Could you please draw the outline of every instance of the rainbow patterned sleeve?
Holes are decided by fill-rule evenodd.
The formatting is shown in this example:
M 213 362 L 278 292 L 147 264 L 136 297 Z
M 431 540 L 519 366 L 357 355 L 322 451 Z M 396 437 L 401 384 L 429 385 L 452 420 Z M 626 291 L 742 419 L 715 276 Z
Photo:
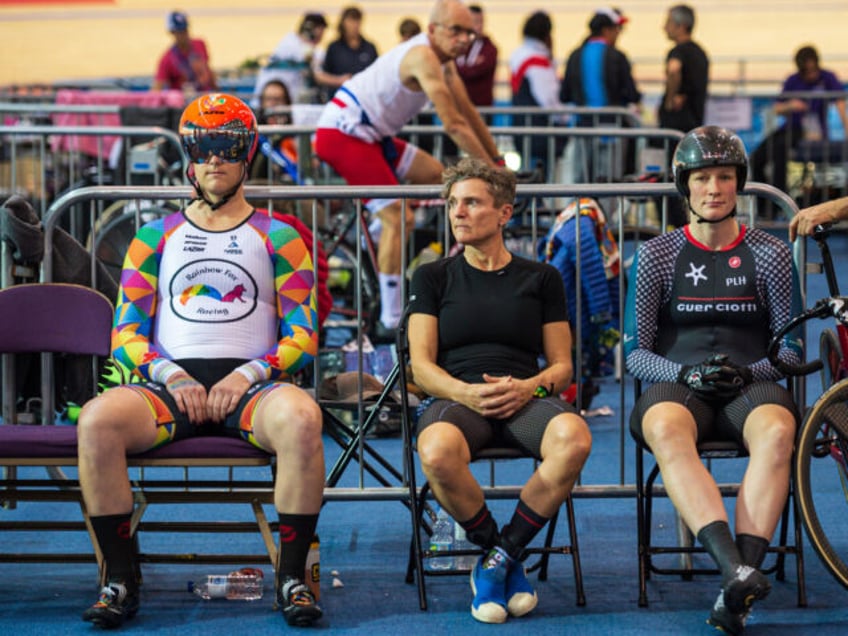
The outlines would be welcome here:
M 312 362 L 318 351 L 318 334 L 317 301 L 314 270 L 310 253 L 300 234 L 290 225 L 274 220 L 269 223 L 266 239 L 268 249 L 273 261 L 277 304 L 277 314 L 280 320 L 280 340 L 260 359 L 252 360 L 238 369 L 241 373 L 255 381 L 291 376 Z M 266 222 L 267 217 L 259 217 Z
M 178 214 L 149 223 L 140 229 L 131 243 L 124 260 L 111 340 L 113 356 L 135 375 L 145 380 L 163 382 L 180 367 L 164 357 L 155 347 L 152 341 L 153 324 L 157 300 L 157 287 L 162 245 L 168 233 L 174 229 L 183 218 Z

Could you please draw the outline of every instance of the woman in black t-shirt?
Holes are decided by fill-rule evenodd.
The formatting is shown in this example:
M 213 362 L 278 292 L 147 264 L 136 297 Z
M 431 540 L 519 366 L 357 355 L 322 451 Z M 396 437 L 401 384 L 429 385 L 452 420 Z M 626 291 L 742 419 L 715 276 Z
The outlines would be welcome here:
M 444 173 L 443 195 L 447 201 L 453 235 L 465 247 L 461 254 L 419 267 L 412 280 L 410 301 L 409 338 L 412 369 L 415 383 L 432 397 L 418 421 L 417 447 L 423 469 L 439 502 L 465 530 L 469 540 L 487 550 L 472 572 L 472 615 L 481 622 L 501 623 L 509 616 L 522 616 L 536 607 L 536 595 L 525 576 L 520 558 L 524 549 L 566 499 L 591 449 L 591 436 L 584 420 L 558 394 L 568 386 L 572 378 L 571 343 L 562 278 L 553 267 L 519 258 L 507 251 L 501 231 L 511 216 L 515 192 L 515 175 L 505 170 L 491 167 L 478 160 L 466 159 Z M 512 520 L 499 531 L 468 464 L 480 449 L 492 445 L 518 447 L 542 462 L 523 488 Z M 547 362 L 542 369 L 538 364 L 540 356 Z

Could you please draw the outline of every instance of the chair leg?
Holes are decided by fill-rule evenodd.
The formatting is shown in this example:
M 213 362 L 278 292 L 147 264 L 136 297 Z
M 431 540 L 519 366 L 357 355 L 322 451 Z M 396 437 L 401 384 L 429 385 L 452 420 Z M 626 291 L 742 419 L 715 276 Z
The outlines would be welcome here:
M 801 526 L 801 520 L 798 501 L 794 491 L 794 484 L 792 485 L 793 490 L 791 495 L 793 510 L 794 544 L 795 548 L 797 589 L 797 603 L 798 607 L 807 607 L 807 602 L 803 546 L 803 542 Z
M 775 576 L 778 581 L 785 581 L 785 562 L 788 532 L 788 522 L 790 502 L 788 499 L 782 513 L 780 521 L 779 541 L 778 545 L 784 549 L 779 550 L 777 554 L 775 569 Z
M 583 584 L 582 569 L 576 524 L 572 499 L 570 495 L 566 500 L 566 511 L 568 519 L 569 533 L 571 544 L 571 548 L 572 564 L 574 573 L 576 600 L 577 606 L 582 607 L 586 605 L 585 593 Z
M 412 583 L 414 572 L 418 591 L 420 609 L 424 612 L 428 609 L 424 568 L 422 554 L 423 550 L 420 533 L 423 526 L 423 514 L 426 507 L 426 496 L 429 488 L 426 482 L 422 487 L 420 494 L 411 496 L 410 507 L 412 519 L 412 535 L 410 543 L 409 559 L 406 576 L 406 583 Z
M 647 504 L 644 481 L 643 450 L 637 446 L 636 455 L 636 483 L 637 517 L 637 541 L 639 588 L 638 605 L 646 608 L 648 604 L 647 595 L 647 546 L 646 513 Z

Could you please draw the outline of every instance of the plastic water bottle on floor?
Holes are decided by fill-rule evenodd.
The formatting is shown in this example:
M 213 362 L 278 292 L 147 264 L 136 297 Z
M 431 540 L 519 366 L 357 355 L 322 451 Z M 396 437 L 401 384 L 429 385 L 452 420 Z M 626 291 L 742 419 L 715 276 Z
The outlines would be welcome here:
M 440 552 L 450 550 L 453 545 L 453 523 L 451 517 L 445 510 L 440 508 L 433 526 L 431 535 L 429 548 L 431 552 Z M 429 570 L 450 570 L 455 566 L 454 558 L 449 556 L 430 557 L 426 561 Z
M 200 583 L 188 581 L 188 590 L 206 600 L 224 598 L 230 600 L 258 600 L 262 598 L 263 592 L 263 572 L 255 568 L 243 568 L 228 574 L 211 574 L 206 576 L 206 580 Z
M 453 550 L 473 550 L 478 548 L 467 539 L 465 530 L 460 524 L 455 522 L 454 525 Z M 455 566 L 457 570 L 470 570 L 474 568 L 478 558 L 476 554 L 470 554 L 468 555 L 460 555 L 455 558 Z

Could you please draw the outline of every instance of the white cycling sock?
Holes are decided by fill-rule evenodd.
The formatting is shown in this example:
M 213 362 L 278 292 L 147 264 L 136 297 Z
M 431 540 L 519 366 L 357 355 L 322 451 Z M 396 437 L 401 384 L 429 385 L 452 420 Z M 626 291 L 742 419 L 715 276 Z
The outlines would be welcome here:
M 389 274 L 380 272 L 378 276 L 380 288 L 381 308 L 380 320 L 384 327 L 391 329 L 397 328 L 402 312 L 401 301 L 401 278 L 400 274 Z

